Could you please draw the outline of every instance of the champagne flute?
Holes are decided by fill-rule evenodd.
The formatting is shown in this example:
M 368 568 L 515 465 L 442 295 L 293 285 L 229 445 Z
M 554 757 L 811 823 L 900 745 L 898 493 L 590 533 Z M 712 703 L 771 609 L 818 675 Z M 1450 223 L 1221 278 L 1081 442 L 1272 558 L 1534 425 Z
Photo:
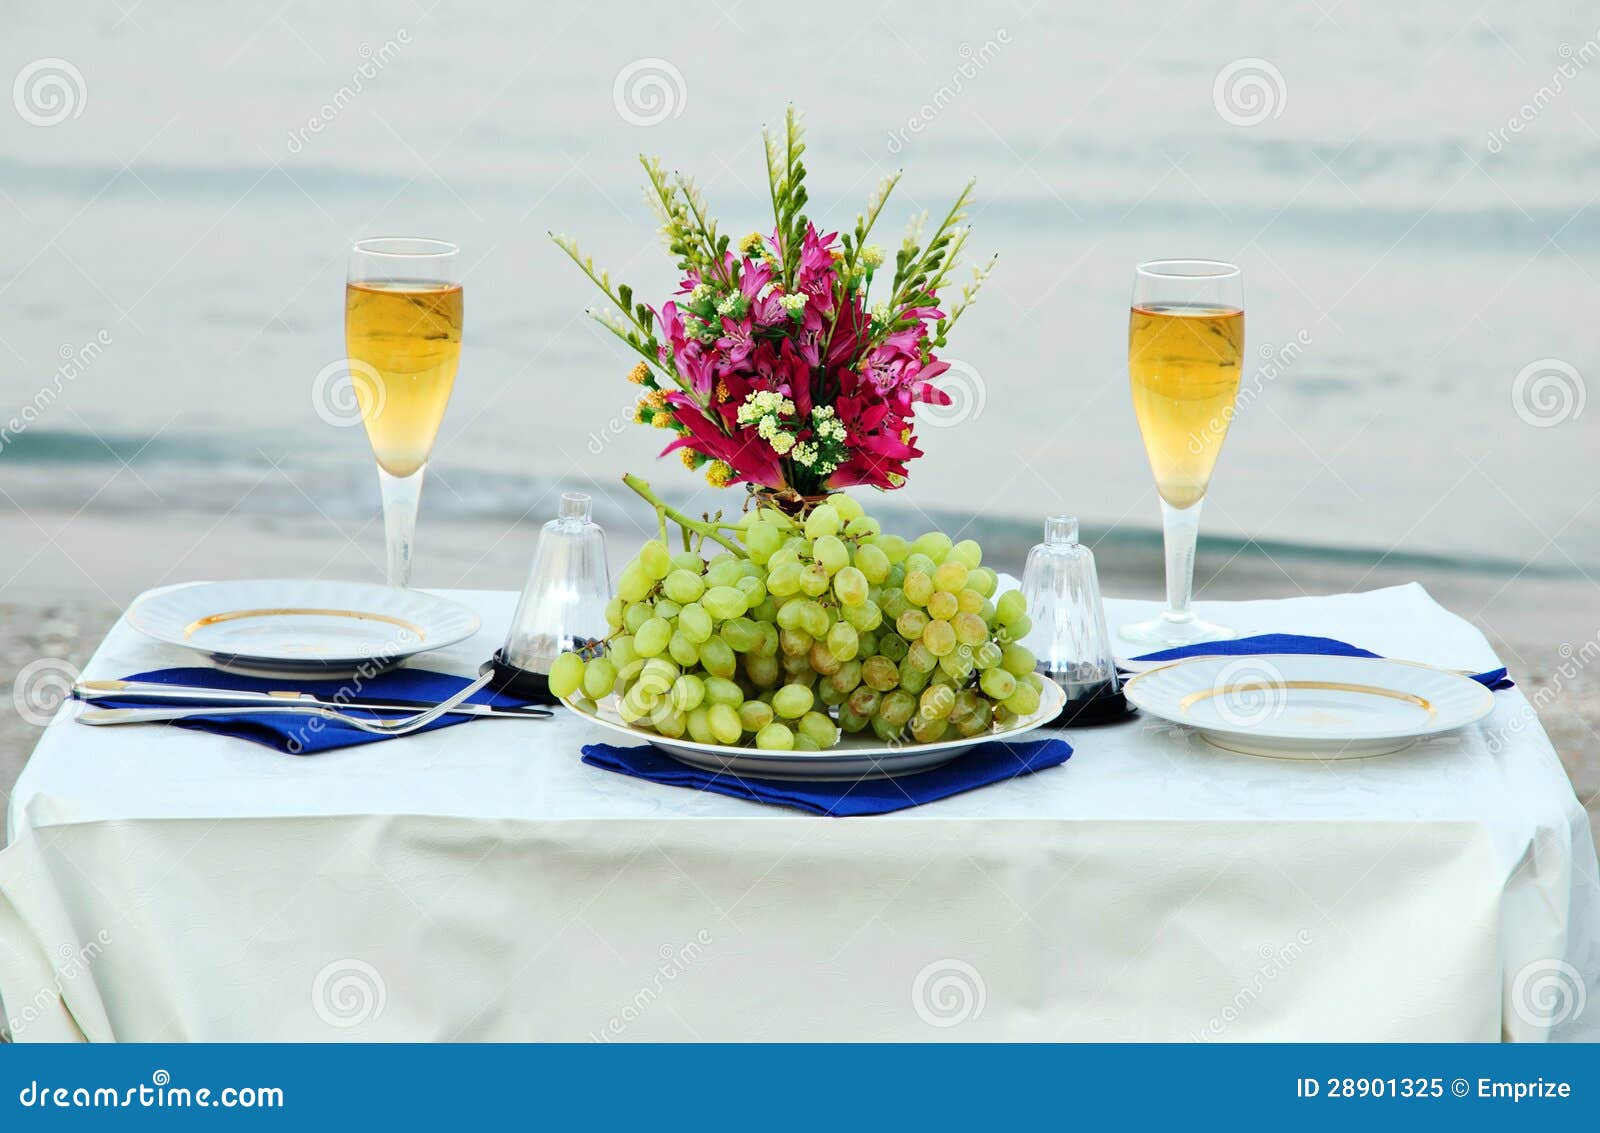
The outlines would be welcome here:
M 1201 505 L 1232 418 L 1240 380 L 1244 341 L 1242 277 L 1237 265 L 1207 260 L 1161 260 L 1138 265 L 1129 328 L 1129 372 L 1135 412 L 1162 503 L 1167 605 L 1155 619 L 1122 627 L 1121 636 L 1131 642 L 1166 647 L 1236 637 L 1233 630 L 1202 621 L 1190 609 L 1196 541 Z
M 355 242 L 350 253 L 345 300 L 345 331 L 349 368 L 364 426 L 377 463 L 383 504 L 387 551 L 387 584 L 404 588 L 410 583 L 414 532 L 423 477 L 453 387 L 460 354 L 463 319 L 463 291 L 458 269 L 459 246 L 448 242 L 417 238 L 374 238 Z

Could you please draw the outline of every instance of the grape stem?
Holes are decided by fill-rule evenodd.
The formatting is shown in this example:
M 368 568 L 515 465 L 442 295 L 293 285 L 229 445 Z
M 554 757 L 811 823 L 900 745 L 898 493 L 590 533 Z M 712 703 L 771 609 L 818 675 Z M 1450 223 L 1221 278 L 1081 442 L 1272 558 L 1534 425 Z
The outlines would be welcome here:
M 633 474 L 623 474 L 623 483 L 639 495 L 656 510 L 665 541 L 665 520 L 669 518 L 687 532 L 697 533 L 703 538 L 710 538 L 741 558 L 748 557 L 743 547 L 736 542 L 722 535 L 717 529 L 717 524 L 695 520 L 667 504 L 658 497 L 648 483 Z

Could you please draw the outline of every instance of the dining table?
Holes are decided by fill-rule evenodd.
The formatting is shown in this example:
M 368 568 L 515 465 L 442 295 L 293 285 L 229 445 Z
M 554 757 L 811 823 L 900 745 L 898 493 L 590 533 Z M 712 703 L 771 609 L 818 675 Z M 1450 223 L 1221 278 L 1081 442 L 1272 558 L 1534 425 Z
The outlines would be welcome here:
M 71 700 L 44 731 L 11 796 L 0 870 L 0 995 L 13 1041 L 788 1040 L 1552 1041 L 1600 1038 L 1600 883 L 1588 820 L 1529 699 L 1516 687 L 1498 690 L 1486 719 L 1390 755 L 1361 759 L 1273 759 L 1222 751 L 1189 729 L 1145 716 L 1049 732 L 1073 747 L 1065 764 L 887 815 L 832 818 L 623 775 L 583 763 L 582 748 L 619 739 L 564 708 L 545 719 L 477 719 L 439 730 L 297 757 L 232 737 L 160 725 L 84 727 Z M 1247 633 L 1321 634 L 1391 657 L 1476 672 L 1501 664 L 1481 632 L 1413 584 L 1364 592 L 1196 605 L 1200 615 Z M 483 618 L 477 635 L 407 664 L 471 676 L 503 640 L 515 593 L 449 590 Z M 88 680 L 198 663 L 191 652 L 147 638 L 121 620 L 82 669 Z M 1156 613 L 1157 602 L 1107 598 L 1111 627 Z

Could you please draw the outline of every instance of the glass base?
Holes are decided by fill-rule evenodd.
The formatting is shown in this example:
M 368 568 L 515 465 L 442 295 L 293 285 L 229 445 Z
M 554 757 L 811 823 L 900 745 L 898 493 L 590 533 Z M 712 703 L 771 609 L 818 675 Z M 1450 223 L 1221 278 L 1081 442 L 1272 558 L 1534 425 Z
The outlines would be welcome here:
M 1124 640 L 1138 644 L 1152 646 L 1151 651 L 1212 641 L 1229 640 L 1238 637 L 1237 631 L 1193 617 L 1174 617 L 1164 612 L 1156 618 L 1123 626 L 1118 633 Z

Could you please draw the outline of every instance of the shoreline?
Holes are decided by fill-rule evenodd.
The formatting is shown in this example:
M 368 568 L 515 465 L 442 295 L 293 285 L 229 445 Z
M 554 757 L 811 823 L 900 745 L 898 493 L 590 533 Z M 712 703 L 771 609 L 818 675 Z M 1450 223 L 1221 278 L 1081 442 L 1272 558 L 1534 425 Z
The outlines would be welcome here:
M 0 544 L 18 549 L 3 571 L 12 577 L 0 589 L 0 652 L 10 681 L 31 662 L 52 657 L 81 668 L 132 598 L 152 587 L 200 579 L 294 577 L 381 579 L 382 526 L 377 517 L 347 523 L 202 513 L 123 517 L 87 512 L 0 512 Z M 1600 673 L 1583 667 L 1585 641 L 1573 638 L 1574 611 L 1593 608 L 1594 585 L 1581 576 L 1503 574 L 1454 568 L 1420 569 L 1415 555 L 1377 563 L 1343 553 L 1318 558 L 1302 551 L 1282 562 L 1270 552 L 1226 553 L 1202 544 L 1195 569 L 1198 599 L 1261 598 L 1365 590 L 1419 580 L 1441 604 L 1478 626 L 1530 700 L 1541 706 L 1539 715 L 1600 838 Z M 418 537 L 417 586 L 520 590 L 536 544 L 540 521 L 435 520 L 425 516 Z M 1087 532 L 1107 596 L 1156 598 L 1162 591 L 1162 557 L 1142 541 Z M 14 710 L 0 717 L 0 790 L 8 795 L 40 732 Z M 1019 576 L 1029 540 L 1008 538 L 986 545 L 989 561 Z M 646 533 L 607 527 L 609 559 L 618 567 Z

